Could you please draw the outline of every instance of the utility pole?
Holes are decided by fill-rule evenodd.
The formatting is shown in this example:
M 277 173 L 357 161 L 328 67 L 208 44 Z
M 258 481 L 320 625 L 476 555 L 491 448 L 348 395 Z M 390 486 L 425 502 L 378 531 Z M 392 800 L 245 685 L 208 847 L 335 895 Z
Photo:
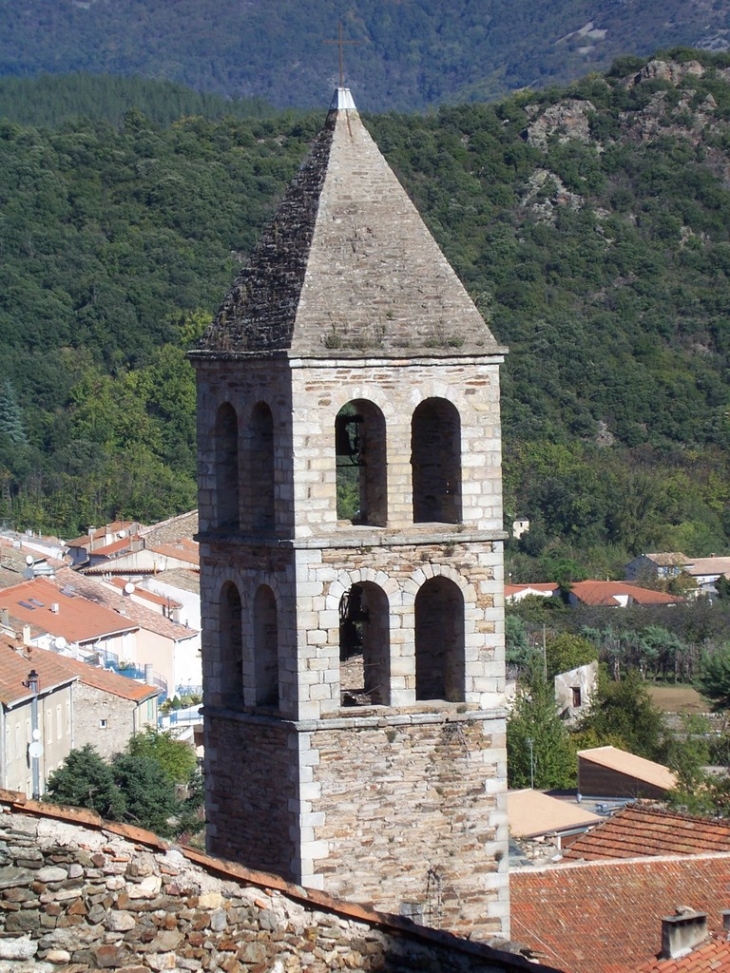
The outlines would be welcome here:
M 43 752 L 43 746 L 40 740 L 40 735 L 38 715 L 38 696 L 40 689 L 40 678 L 36 670 L 32 669 L 23 685 L 31 691 L 31 717 L 32 739 L 29 746 L 29 753 L 32 775 L 32 797 L 35 801 L 40 799 L 40 767 L 39 762 Z

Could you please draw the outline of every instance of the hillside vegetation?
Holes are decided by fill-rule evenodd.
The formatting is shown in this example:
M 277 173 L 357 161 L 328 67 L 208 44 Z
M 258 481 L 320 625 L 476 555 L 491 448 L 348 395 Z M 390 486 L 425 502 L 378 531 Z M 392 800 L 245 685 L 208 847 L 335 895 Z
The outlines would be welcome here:
M 392 114 L 368 117 L 368 125 L 499 339 L 512 348 L 504 370 L 505 499 L 508 523 L 517 514 L 531 518 L 532 531 L 511 553 L 513 580 L 613 573 L 636 551 L 666 547 L 697 555 L 723 551 L 730 543 L 730 77 L 725 56 L 676 51 L 665 61 L 618 60 L 607 76 L 593 75 L 562 90 L 523 93 L 499 104 L 445 108 L 425 118 Z M 185 116 L 165 127 L 131 108 L 117 127 L 99 118 L 38 129 L 7 120 L 0 124 L 0 387 L 0 516 L 19 526 L 74 532 L 113 516 L 161 517 L 194 505 L 194 393 L 184 350 L 206 324 L 321 124 L 324 114 L 214 120 Z
M 339 18 L 350 46 L 345 49 L 346 75 L 360 106 L 372 111 L 419 110 L 429 106 L 500 97 L 515 89 L 567 82 L 591 70 L 605 70 L 614 58 L 627 52 L 645 56 L 658 49 L 682 44 L 722 51 L 730 45 L 730 25 L 725 4 L 706 0 L 482 0 L 478 3 L 465 0 L 363 0 L 335 5 L 318 0 L 218 0 L 214 3 L 155 0 L 0 0 L 0 75 L 22 77 L 69 72 L 138 76 L 175 82 L 232 97 L 261 97 L 278 106 L 320 106 L 328 99 L 338 72 L 337 50 L 322 43 L 337 36 Z

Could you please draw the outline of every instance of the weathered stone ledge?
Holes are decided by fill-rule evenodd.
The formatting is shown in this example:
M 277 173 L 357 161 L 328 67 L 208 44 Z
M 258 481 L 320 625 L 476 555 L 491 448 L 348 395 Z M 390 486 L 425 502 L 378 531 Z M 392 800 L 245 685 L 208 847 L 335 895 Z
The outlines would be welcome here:
M 302 550 L 326 548 L 331 551 L 339 549 L 364 549 L 377 546 L 388 547 L 413 547 L 448 544 L 456 546 L 506 540 L 509 536 L 505 530 L 487 530 L 481 531 L 465 530 L 461 524 L 439 524 L 436 531 L 431 524 L 426 528 L 418 525 L 394 532 L 382 527 L 344 525 L 335 532 L 314 537 L 294 538 L 281 538 L 225 532 L 200 532 L 193 539 L 212 547 L 233 542 L 252 545 L 257 547 L 293 550 Z
M 386 707 L 367 707 L 366 715 L 360 708 L 345 709 L 346 717 L 341 711 L 316 720 L 287 720 L 280 717 L 257 713 L 248 713 L 239 710 L 206 706 L 203 710 L 204 717 L 214 714 L 216 718 L 248 723 L 282 725 L 297 733 L 314 732 L 321 730 L 409 726 L 434 725 L 443 723 L 472 722 L 482 722 L 507 719 L 507 710 L 503 706 L 485 710 L 478 709 L 459 711 L 464 704 L 451 704 L 454 710 L 444 710 L 443 705 L 433 712 L 408 712 L 406 707 L 390 710 Z M 383 712 L 372 713 L 373 708 Z

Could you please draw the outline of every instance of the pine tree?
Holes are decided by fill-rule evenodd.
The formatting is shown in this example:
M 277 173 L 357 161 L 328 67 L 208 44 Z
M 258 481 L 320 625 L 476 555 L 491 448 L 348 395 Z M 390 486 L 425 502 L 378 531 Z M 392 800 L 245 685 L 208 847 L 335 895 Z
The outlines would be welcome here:
M 0 383 L 0 436 L 6 436 L 13 444 L 27 444 L 27 437 L 24 429 L 21 410 L 12 385 L 9 381 Z

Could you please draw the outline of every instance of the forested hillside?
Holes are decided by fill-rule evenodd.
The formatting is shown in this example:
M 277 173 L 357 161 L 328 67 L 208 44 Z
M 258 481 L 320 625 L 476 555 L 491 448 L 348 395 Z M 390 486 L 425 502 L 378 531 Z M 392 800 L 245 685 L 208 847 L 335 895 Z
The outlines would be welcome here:
M 682 44 L 722 51 L 730 46 L 730 24 L 725 3 L 706 0 L 453 0 L 363 0 L 335 5 L 318 0 L 219 0 L 215 2 L 150 0 L 0 0 L 0 76 L 30 77 L 43 73 L 76 72 L 138 76 L 175 82 L 232 97 L 261 97 L 278 106 L 318 107 L 326 102 L 337 75 L 337 50 L 322 43 L 336 37 L 340 19 L 349 45 L 346 49 L 347 78 L 362 109 L 415 111 L 429 106 L 495 98 L 522 87 L 564 83 L 591 70 L 606 70 L 613 58 L 628 53 L 646 56 L 658 49 Z
M 392 114 L 367 118 L 368 125 L 499 339 L 512 348 L 504 372 L 505 487 L 507 519 L 528 515 L 534 527 L 510 561 L 513 579 L 611 573 L 636 551 L 663 547 L 697 555 L 725 550 L 730 540 L 730 78 L 724 56 L 677 51 L 670 62 L 617 61 L 609 75 L 588 77 L 567 89 L 522 94 L 500 104 L 445 108 L 425 118 Z M 58 129 L 0 123 L 0 517 L 17 525 L 72 533 L 118 515 L 150 521 L 194 505 L 194 395 L 185 351 L 215 309 L 324 118 L 317 115 L 218 120 L 187 116 L 165 127 L 132 108 L 118 126 L 99 120 L 64 122 Z

